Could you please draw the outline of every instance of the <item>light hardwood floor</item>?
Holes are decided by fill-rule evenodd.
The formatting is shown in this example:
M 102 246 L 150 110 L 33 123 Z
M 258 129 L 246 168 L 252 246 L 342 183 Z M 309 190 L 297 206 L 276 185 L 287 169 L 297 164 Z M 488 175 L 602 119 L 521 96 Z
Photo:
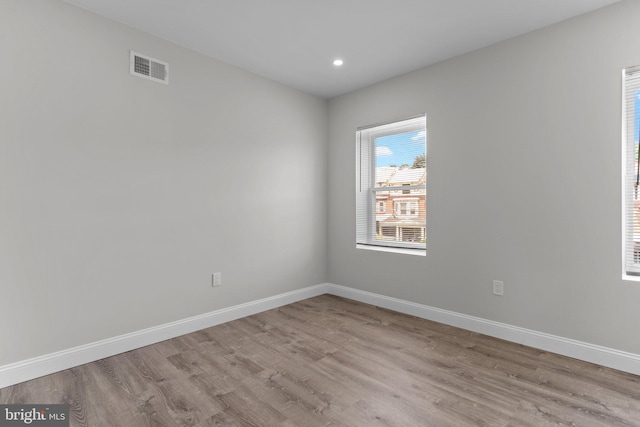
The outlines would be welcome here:
M 573 425 L 578 426 L 640 426 L 640 377 L 338 297 L 324 295 L 26 382 L 0 390 L 1 403 L 70 403 L 72 426 L 505 426 Z

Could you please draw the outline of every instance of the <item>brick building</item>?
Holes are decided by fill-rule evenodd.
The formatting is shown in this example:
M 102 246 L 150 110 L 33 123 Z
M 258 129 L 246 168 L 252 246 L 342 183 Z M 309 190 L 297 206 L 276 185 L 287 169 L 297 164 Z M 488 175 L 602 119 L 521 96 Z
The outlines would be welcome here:
M 376 187 L 390 187 L 388 191 L 376 191 L 376 230 L 377 238 L 383 240 L 413 242 L 426 242 L 426 189 L 401 189 L 405 187 L 426 184 L 426 168 L 379 167 L 376 171 Z

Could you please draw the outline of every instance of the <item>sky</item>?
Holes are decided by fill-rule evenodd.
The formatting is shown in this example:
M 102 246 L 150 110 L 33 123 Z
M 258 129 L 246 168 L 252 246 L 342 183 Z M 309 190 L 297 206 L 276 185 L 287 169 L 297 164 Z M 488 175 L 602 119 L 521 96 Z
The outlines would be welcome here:
M 376 138 L 375 142 L 376 152 L 376 167 L 395 165 L 400 166 L 404 164 L 412 165 L 416 156 L 425 154 L 426 150 L 425 146 L 426 136 L 426 130 L 411 132 L 380 137 Z

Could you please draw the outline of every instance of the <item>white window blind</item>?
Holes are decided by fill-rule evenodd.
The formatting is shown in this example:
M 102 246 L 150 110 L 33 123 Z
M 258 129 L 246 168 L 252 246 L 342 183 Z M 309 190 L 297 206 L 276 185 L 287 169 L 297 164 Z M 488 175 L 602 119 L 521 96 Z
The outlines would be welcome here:
M 623 139 L 623 195 L 624 199 L 623 214 L 623 265 L 623 275 L 628 278 L 634 276 L 640 279 L 640 172 L 638 160 L 638 155 L 640 124 L 640 66 L 628 68 L 623 71 L 623 127 L 622 131 Z
M 426 246 L 426 185 L 427 179 L 426 134 L 426 115 L 386 124 L 360 128 L 356 134 L 356 242 L 359 247 L 380 247 L 417 250 L 425 252 Z

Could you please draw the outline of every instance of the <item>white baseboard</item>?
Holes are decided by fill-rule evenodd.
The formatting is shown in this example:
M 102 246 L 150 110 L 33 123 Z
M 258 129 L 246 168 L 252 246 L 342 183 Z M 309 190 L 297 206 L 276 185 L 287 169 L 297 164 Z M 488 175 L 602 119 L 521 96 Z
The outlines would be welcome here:
M 640 376 L 640 355 L 629 353 L 484 319 L 334 284 L 320 284 L 314 286 L 242 304 L 158 326 L 14 363 L 0 367 L 0 388 L 5 387 L 118 354 L 148 345 L 272 309 L 326 293 L 350 299 L 495 337 L 627 372 Z
M 326 293 L 327 285 L 321 284 L 302 289 L 238 305 L 123 335 L 111 338 L 3 366 L 0 366 L 0 388 L 5 387 L 118 354 L 203 329 L 272 309 Z
M 640 355 L 626 352 L 544 333 L 489 320 L 394 298 L 333 284 L 327 284 L 327 293 L 407 314 L 498 338 L 600 365 L 637 375 L 640 375 Z

